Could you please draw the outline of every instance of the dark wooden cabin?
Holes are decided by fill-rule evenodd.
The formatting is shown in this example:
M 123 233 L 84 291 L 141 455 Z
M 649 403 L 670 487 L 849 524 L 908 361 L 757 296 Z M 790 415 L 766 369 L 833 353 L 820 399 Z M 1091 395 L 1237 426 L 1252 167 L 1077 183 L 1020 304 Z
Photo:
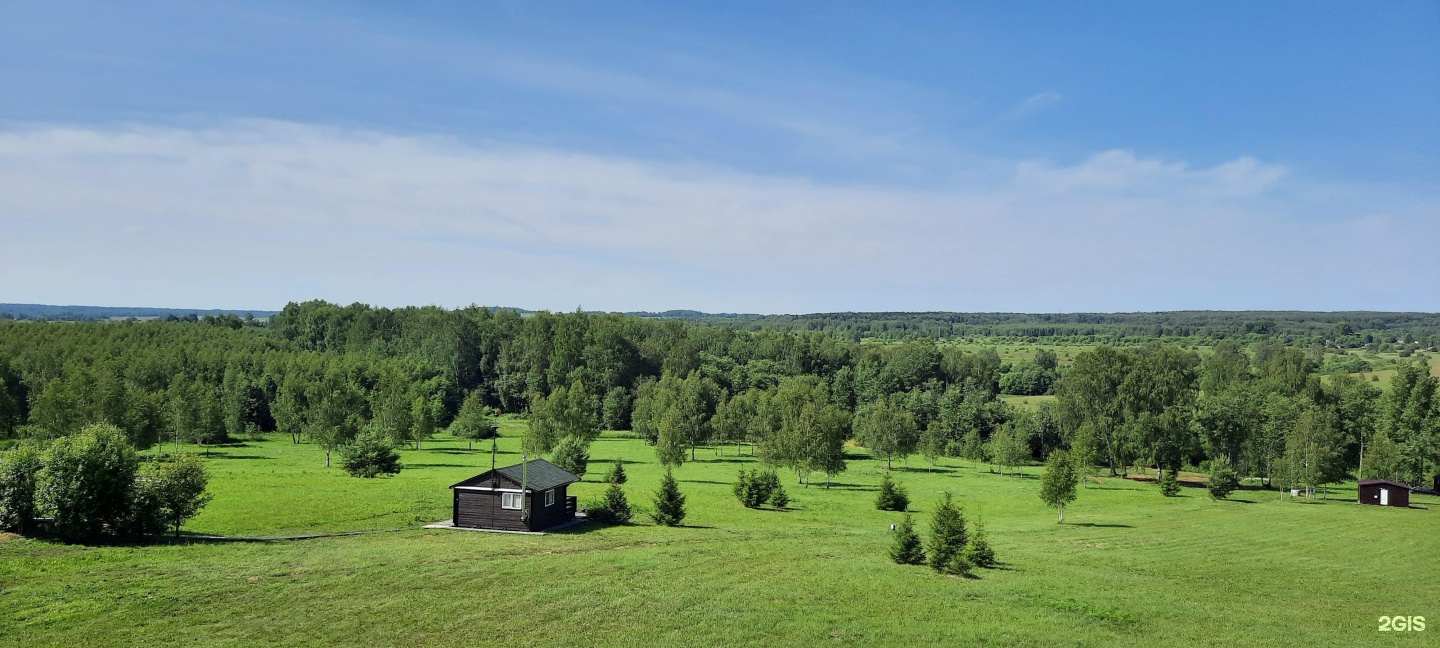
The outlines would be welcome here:
M 580 480 L 576 476 L 543 459 L 526 461 L 525 488 L 522 501 L 522 464 L 497 468 L 452 485 L 454 500 L 452 518 L 453 526 L 514 531 L 542 531 L 573 520 L 576 513 L 576 498 L 567 494 L 568 485 Z M 522 519 L 522 505 L 529 514 L 529 520 Z
M 1369 479 L 1358 482 L 1358 502 L 1364 504 L 1408 508 L 1411 487 L 1401 482 L 1382 479 Z

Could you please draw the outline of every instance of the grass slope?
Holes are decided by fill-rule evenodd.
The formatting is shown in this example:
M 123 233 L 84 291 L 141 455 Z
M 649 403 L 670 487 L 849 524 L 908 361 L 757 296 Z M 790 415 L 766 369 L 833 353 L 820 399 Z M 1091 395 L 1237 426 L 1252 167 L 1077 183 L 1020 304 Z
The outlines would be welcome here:
M 1108 645 L 1423 645 L 1432 633 L 1378 633 L 1380 615 L 1420 615 L 1440 626 L 1435 600 L 1440 499 L 1416 496 L 1412 511 L 1363 507 L 1343 501 L 1313 504 L 1286 503 L 1273 491 L 1242 491 L 1234 501 L 1213 502 L 1195 487 L 1172 499 L 1161 498 L 1154 485 L 1110 478 L 1082 490 L 1062 526 L 1037 498 L 1039 467 L 1005 478 L 951 460 L 929 473 L 918 462 L 894 472 L 911 493 L 923 534 L 929 510 L 944 488 L 955 493 L 970 520 L 983 519 L 1004 566 L 968 581 L 889 563 L 883 555 L 900 514 L 874 511 L 873 500 L 883 465 L 858 452 L 830 490 L 787 482 L 794 511 L 746 510 L 729 493 L 736 470 L 752 461 L 731 447 L 721 456 L 706 448 L 676 473 L 688 498 L 688 527 L 581 527 L 541 537 L 421 530 L 303 541 L 110 547 L 75 546 L 6 536 L 0 540 L 0 635 L 11 645 L 238 645 L 462 645 L 496 640 L 529 645 Z M 318 448 L 277 437 L 216 450 L 210 461 L 214 502 L 186 528 L 193 533 L 266 534 L 394 528 L 449 517 L 449 484 L 489 467 L 488 443 L 471 453 L 458 440 L 444 439 L 404 453 L 405 471 L 393 479 L 359 480 L 325 468 Z M 608 433 L 593 445 L 592 475 L 574 488 L 583 501 L 600 493 L 608 460 L 625 460 L 632 503 L 647 504 L 660 476 L 651 447 Z M 519 423 L 509 421 L 501 449 L 513 452 Z M 1331 495 L 1353 499 L 1353 488 Z

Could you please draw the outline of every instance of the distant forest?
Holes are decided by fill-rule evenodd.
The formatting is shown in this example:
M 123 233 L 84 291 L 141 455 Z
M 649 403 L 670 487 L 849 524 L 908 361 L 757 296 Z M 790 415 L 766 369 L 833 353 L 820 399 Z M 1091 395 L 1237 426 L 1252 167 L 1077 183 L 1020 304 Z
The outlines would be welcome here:
M 1440 344 L 1440 313 L 1350 311 L 1338 312 L 1282 311 L 1181 311 L 1134 313 L 1066 313 L 1048 314 L 929 312 L 852 312 L 791 315 L 712 313 L 690 310 L 673 310 L 660 312 L 629 312 L 624 315 L 647 319 L 677 319 L 688 323 L 750 331 L 820 333 L 853 341 L 868 339 L 895 341 L 928 338 L 944 341 L 963 338 L 1059 338 L 1052 341 L 1115 342 L 1161 338 L 1200 338 L 1212 340 L 1281 335 L 1294 345 L 1320 345 L 1354 348 L 1378 342 L 1433 348 Z M 202 317 L 230 316 L 268 319 L 277 311 L 226 309 L 205 310 L 187 309 L 0 304 L 0 319 L 68 321 L 92 321 L 130 318 L 198 321 Z M 515 308 L 471 306 L 468 310 L 508 311 L 530 317 L 537 312 Z
M 192 321 L 204 316 L 233 315 L 240 317 L 269 318 L 275 311 L 232 309 L 191 309 L 132 307 L 106 307 L 71 305 L 17 304 L 0 303 L 0 319 L 68 321 L 94 321 L 129 318 L 144 319 L 156 318 L 185 319 Z

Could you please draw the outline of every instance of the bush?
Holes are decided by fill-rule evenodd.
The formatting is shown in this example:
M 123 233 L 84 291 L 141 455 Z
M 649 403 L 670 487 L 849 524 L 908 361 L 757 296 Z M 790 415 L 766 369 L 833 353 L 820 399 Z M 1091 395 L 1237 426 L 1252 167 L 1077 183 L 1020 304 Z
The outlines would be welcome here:
M 162 533 L 168 526 L 177 537 L 184 522 L 196 516 L 212 497 L 207 492 L 208 476 L 203 460 L 196 456 L 182 453 L 163 461 L 152 462 L 141 471 L 141 477 L 137 483 L 134 511 L 135 529 L 142 533 Z
M 43 461 L 42 453 L 31 445 L 21 445 L 0 454 L 0 531 L 25 532 L 35 517 L 36 488 Z
M 1160 488 L 1163 495 L 1167 497 L 1173 497 L 1178 495 L 1180 491 L 1180 486 L 1178 482 L 1177 470 L 1171 469 L 1165 469 L 1159 481 Z
M 906 489 L 893 483 L 889 474 L 887 472 L 882 478 L 880 489 L 876 502 L 876 509 L 890 511 L 908 511 L 908 493 Z
M 579 477 L 583 477 L 588 467 L 589 456 L 588 452 L 589 442 L 577 436 L 567 435 L 558 443 L 552 452 L 552 461 L 559 467 Z
M 391 475 L 398 474 L 403 467 L 399 462 L 399 456 L 392 442 L 372 433 L 365 433 L 357 437 L 352 441 L 340 447 L 341 463 L 343 469 L 353 477 L 373 478 L 382 474 Z
M 1212 468 L 1208 484 L 1208 490 L 1213 499 L 1225 499 L 1231 493 L 1239 488 L 1238 476 L 1230 466 L 1222 461 Z
M 655 510 L 650 515 L 653 522 L 658 525 L 669 526 L 677 526 L 682 522 L 686 514 L 685 509 L 685 496 L 680 492 L 672 470 L 668 468 L 657 493 L 654 502 Z
M 983 526 L 977 523 L 975 531 L 970 537 L 963 553 L 967 561 L 975 567 L 984 568 L 994 567 L 996 563 L 995 556 L 993 549 L 989 544 Z
M 95 538 L 105 533 L 124 534 L 130 517 L 132 498 L 139 459 L 121 430 L 110 424 L 89 425 L 77 434 L 57 440 L 51 447 L 36 485 L 37 509 L 54 514 L 54 529 L 63 536 L 74 538 Z
M 732 489 L 738 500 L 745 506 L 749 508 L 758 508 L 768 502 L 778 508 L 783 508 L 789 501 L 788 495 L 785 494 L 777 474 L 772 471 L 761 472 L 760 470 L 748 471 L 742 468 Z M 777 495 L 783 503 L 776 504 Z
M 633 515 L 633 511 L 623 490 L 619 483 L 612 482 L 605 492 L 602 500 L 590 503 L 585 507 L 588 518 L 598 522 L 610 524 L 625 524 L 631 521 Z
M 925 563 L 925 555 L 920 538 L 914 529 L 912 516 L 907 512 L 895 533 L 895 537 L 889 552 L 890 559 L 898 564 L 918 565 Z

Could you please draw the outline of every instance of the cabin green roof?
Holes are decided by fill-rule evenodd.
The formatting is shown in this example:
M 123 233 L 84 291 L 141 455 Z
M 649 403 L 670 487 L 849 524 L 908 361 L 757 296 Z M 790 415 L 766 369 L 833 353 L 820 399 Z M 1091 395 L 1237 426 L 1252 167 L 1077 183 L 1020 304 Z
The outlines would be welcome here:
M 544 459 L 534 459 L 523 464 L 528 468 L 525 483 L 526 488 L 533 491 L 542 491 L 579 481 L 579 477 Z M 499 476 L 518 485 L 522 482 L 522 463 L 495 469 Z M 491 470 L 456 484 L 452 488 L 460 486 L 475 486 L 492 480 Z

